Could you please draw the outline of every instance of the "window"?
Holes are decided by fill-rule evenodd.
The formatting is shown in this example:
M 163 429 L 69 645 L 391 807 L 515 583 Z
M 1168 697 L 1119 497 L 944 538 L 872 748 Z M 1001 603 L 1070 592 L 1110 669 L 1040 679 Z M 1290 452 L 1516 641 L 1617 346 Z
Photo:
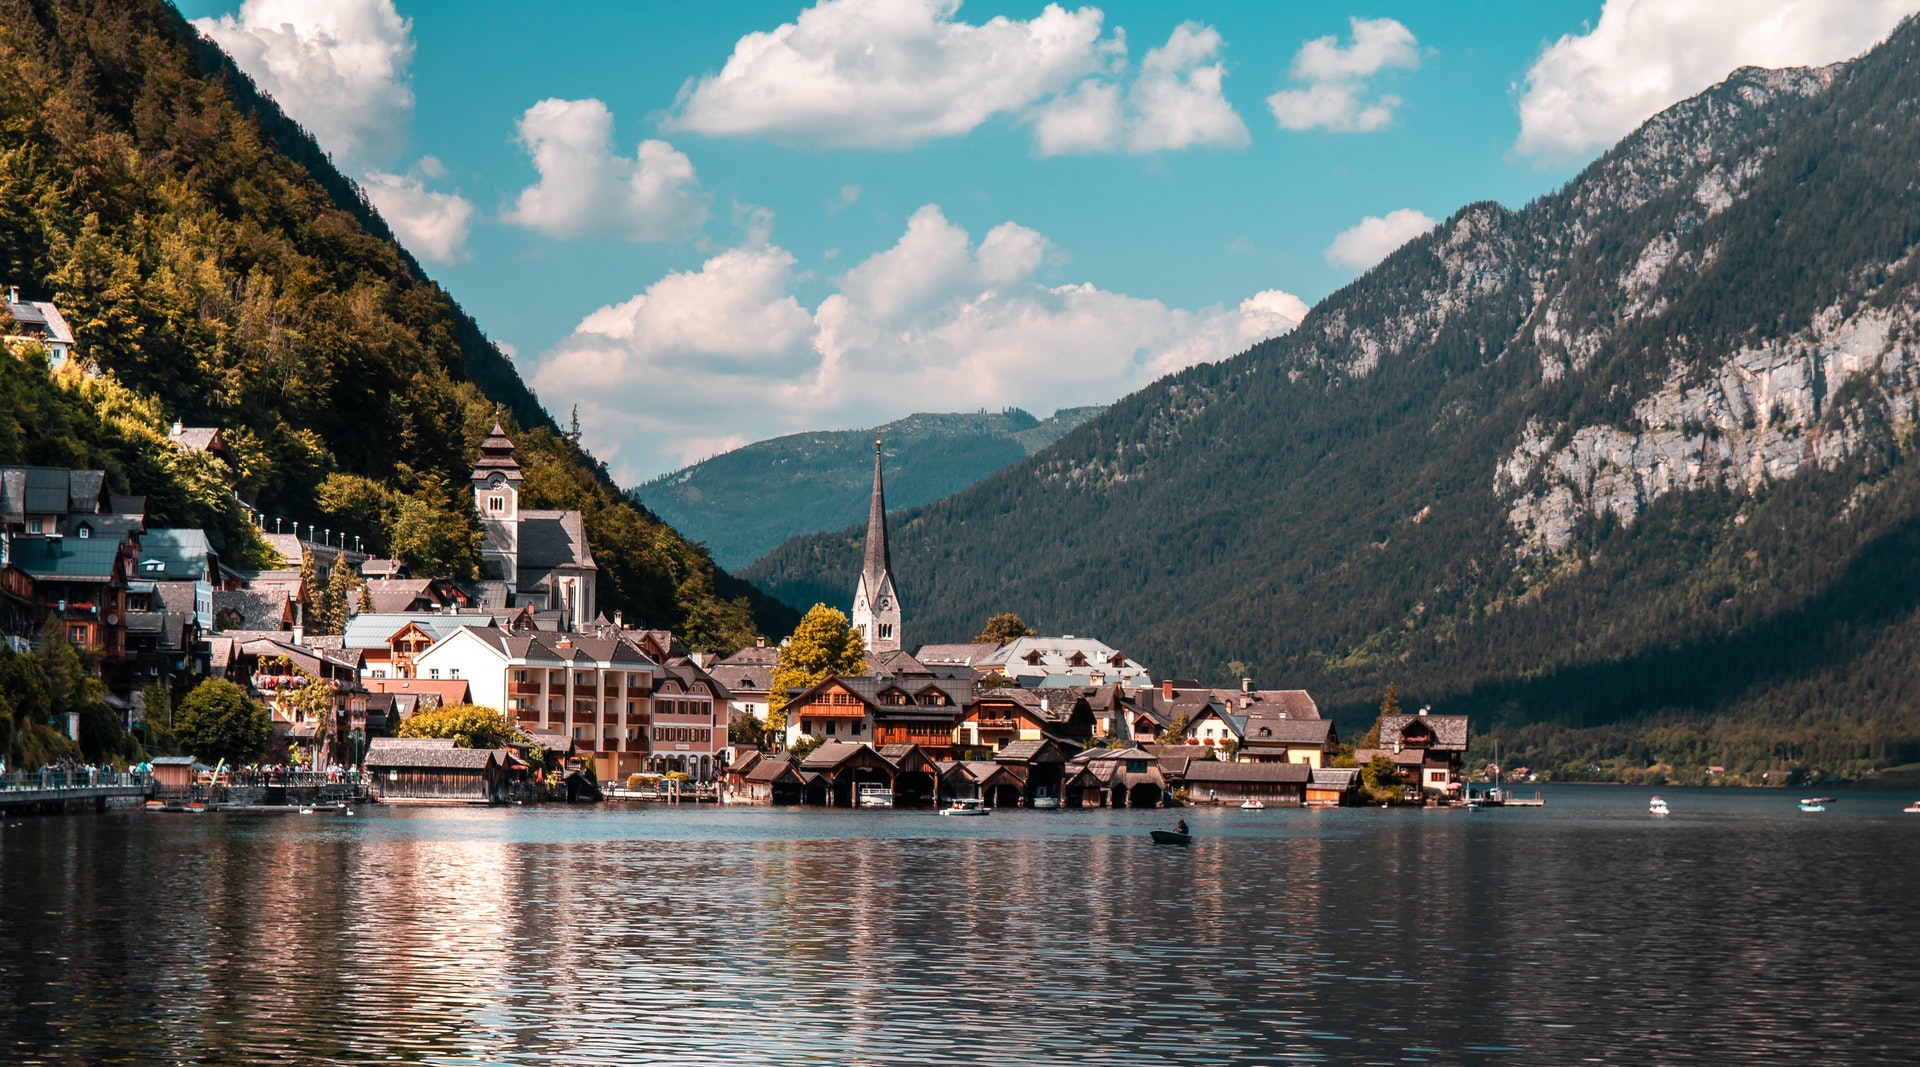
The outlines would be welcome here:
M 893 629 L 892 624 L 883 623 L 878 626 L 879 632 L 879 637 L 883 639 L 891 639 Z
M 626 712 L 629 716 L 638 714 L 636 701 L 630 700 L 626 702 Z
M 584 728 L 576 726 L 572 731 L 572 738 L 575 740 L 580 740 L 584 739 Z
M 27 532 L 30 534 L 40 534 L 44 532 L 43 520 L 38 518 L 33 518 L 28 520 L 28 528 Z
M 435 680 L 440 679 L 440 672 L 439 668 L 429 668 L 429 678 Z
M 574 685 L 578 687 L 584 687 L 591 684 L 591 679 L 589 674 L 585 672 L 575 672 L 574 677 Z
M 836 724 L 830 720 L 825 724 L 825 734 L 832 737 L 836 731 Z
M 387 672 L 383 669 L 374 669 L 371 673 L 371 677 L 383 679 L 387 677 Z
M 860 734 L 862 729 L 862 723 L 855 721 L 850 726 L 850 733 L 856 736 Z
M 528 671 L 524 670 L 516 670 L 514 673 L 514 681 L 522 683 L 528 681 Z
M 460 672 L 458 668 L 451 668 L 449 673 L 450 679 L 458 679 L 460 676 Z
M 83 625 L 78 626 L 69 626 L 68 631 L 68 639 L 70 643 L 84 645 L 88 640 L 88 628 Z
M 82 539 L 87 539 L 91 537 L 91 528 L 85 525 L 80 525 L 76 532 L 78 537 Z
M 639 673 L 629 673 L 627 676 L 627 688 L 641 688 L 644 683 L 644 676 Z
M 505 504 L 504 497 L 497 494 L 489 495 L 488 502 L 488 511 L 494 513 L 502 513 L 505 509 Z

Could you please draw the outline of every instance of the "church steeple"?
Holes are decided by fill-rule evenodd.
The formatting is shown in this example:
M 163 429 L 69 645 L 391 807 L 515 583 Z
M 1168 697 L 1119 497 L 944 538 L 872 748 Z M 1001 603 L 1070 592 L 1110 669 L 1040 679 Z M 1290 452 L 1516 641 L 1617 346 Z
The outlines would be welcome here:
M 898 650 L 901 646 L 900 626 L 901 610 L 891 574 L 882 477 L 882 441 L 876 437 L 873 487 L 862 572 L 856 589 L 852 623 L 861 632 L 868 651 Z

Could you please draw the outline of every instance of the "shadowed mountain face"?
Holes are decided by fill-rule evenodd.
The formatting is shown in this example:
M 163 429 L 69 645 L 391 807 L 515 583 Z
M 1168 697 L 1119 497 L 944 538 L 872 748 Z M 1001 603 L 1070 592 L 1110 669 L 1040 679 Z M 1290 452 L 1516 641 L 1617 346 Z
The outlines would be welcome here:
M 791 537 L 851 527 L 865 519 L 875 436 L 883 439 L 887 498 L 897 506 L 919 506 L 959 491 L 1045 447 L 1100 411 L 1101 407 L 1065 408 L 1043 421 L 1017 408 L 998 413 L 917 414 L 871 430 L 828 431 L 789 435 L 749 445 L 660 477 L 633 491 L 634 497 L 689 538 L 705 544 L 719 564 L 733 569 L 747 565 Z
M 1920 34 L 1911 22 L 1861 60 L 1821 70 L 1745 71 L 1652 119 L 1559 192 L 1517 210 L 1475 203 L 1327 299 L 1294 331 L 1232 359 L 1179 373 L 1121 401 L 1037 456 L 892 522 L 894 570 L 915 640 L 965 639 L 989 613 L 1012 609 L 1044 631 L 1095 634 L 1165 673 L 1220 678 L 1245 665 L 1262 685 L 1305 685 L 1350 725 L 1367 719 L 1389 680 L 1407 705 L 1470 713 L 1539 765 L 1583 769 L 1657 762 L 1850 769 L 1920 758 L 1920 714 L 1904 696 L 1920 684 L 1920 641 L 1910 547 L 1920 479 L 1910 455 L 1920 396 L 1914 363 L 1920 244 Z M 795 539 L 752 566 L 747 576 L 792 605 L 841 598 L 859 563 L 857 532 Z

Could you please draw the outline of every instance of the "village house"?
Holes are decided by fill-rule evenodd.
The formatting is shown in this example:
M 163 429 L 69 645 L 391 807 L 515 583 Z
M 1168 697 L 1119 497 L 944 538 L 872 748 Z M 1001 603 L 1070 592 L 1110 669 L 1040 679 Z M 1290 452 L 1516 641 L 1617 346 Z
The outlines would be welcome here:
M 767 646 L 763 638 L 757 644 L 717 660 L 708 670 L 729 692 L 729 719 L 738 714 L 764 723 L 768 714 L 772 674 L 778 662 L 779 649 Z
M 8 286 L 7 309 L 12 320 L 12 330 L 0 339 L 11 348 L 20 345 L 39 345 L 47 352 L 49 369 L 58 369 L 72 356 L 75 340 L 73 333 L 56 306 L 52 302 L 22 300 L 18 286 Z
M 654 688 L 661 668 L 632 642 L 621 638 L 460 626 L 414 657 L 414 674 L 427 679 L 467 680 L 473 703 L 500 709 L 523 730 L 543 729 L 564 732 L 577 744 L 601 781 L 621 781 L 629 774 L 645 772 L 652 745 Z M 698 701 L 696 696 L 676 696 L 677 701 Z
M 1168 782 L 1153 754 L 1137 746 L 1123 748 L 1093 748 L 1072 756 L 1063 769 L 1065 807 L 1153 808 L 1164 803 Z
M 420 611 L 392 613 L 367 612 L 352 616 L 347 621 L 342 634 L 344 648 L 358 650 L 363 655 L 363 673 L 369 678 L 411 678 L 417 676 L 416 661 L 418 655 L 461 627 L 498 628 L 498 617 L 488 612 L 467 612 L 457 613 Z
M 982 689 L 966 707 L 954 733 L 955 745 L 974 756 L 986 758 L 1016 742 L 1054 738 L 1083 743 L 1094 735 L 1094 717 L 1086 697 L 1074 690 L 1033 690 L 1017 688 Z
M 1379 755 L 1392 761 L 1412 788 L 1444 796 L 1458 794 L 1462 788 L 1462 766 L 1468 745 L 1468 717 L 1431 715 L 1423 711 L 1414 715 L 1388 715 L 1380 718 L 1378 748 L 1356 750 L 1355 759 L 1363 766 Z
M 1211 760 L 1195 760 L 1189 763 L 1182 783 L 1191 802 L 1237 804 L 1257 800 L 1265 806 L 1304 807 L 1307 788 L 1313 777 L 1313 768 L 1301 763 L 1246 763 Z
M 722 767 L 721 753 L 728 747 L 727 724 L 728 693 L 725 688 L 688 658 L 680 657 L 661 665 L 656 672 L 652 703 L 651 758 L 647 767 L 654 773 L 682 772 L 701 782 L 714 780 Z
M 1262 716 L 1252 716 L 1245 719 L 1236 759 L 1242 762 L 1304 763 L 1314 768 L 1328 767 L 1339 746 L 1337 733 L 1331 720 L 1275 718 Z
M 791 698 L 785 709 L 788 724 L 785 745 L 790 748 L 804 736 L 826 741 L 919 745 L 937 759 L 944 758 L 955 746 L 955 728 L 965 709 L 966 694 L 949 680 L 922 678 L 828 677 Z
M 1061 676 L 1064 684 L 1101 686 L 1110 683 L 1118 683 L 1128 688 L 1150 687 L 1154 682 L 1145 667 L 1101 641 L 1065 635 L 1060 637 L 1020 637 L 1008 643 L 977 663 L 978 667 L 1014 680 L 1023 686 L 1037 687 L 1045 677 Z

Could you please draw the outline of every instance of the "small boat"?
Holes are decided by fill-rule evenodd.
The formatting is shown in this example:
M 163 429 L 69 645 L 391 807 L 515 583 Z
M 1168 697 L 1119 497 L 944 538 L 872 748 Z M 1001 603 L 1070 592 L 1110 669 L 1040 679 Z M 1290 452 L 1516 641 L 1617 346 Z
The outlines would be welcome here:
M 952 805 L 940 811 L 941 816 L 986 816 L 991 814 L 990 809 L 986 808 L 983 801 L 978 798 L 961 798 L 953 801 Z
M 1658 816 L 1664 816 L 1670 814 L 1669 806 L 1665 800 L 1657 796 L 1650 798 L 1648 810 L 1650 814 Z
M 1920 800 L 1917 800 L 1902 809 L 1904 813 L 1915 814 L 1920 814 Z
M 1824 805 L 1820 803 L 1813 802 L 1809 800 L 1802 800 L 1798 806 L 1799 810 L 1805 812 L 1824 812 L 1826 809 Z
M 1803 805 L 1822 805 L 1836 802 L 1836 798 L 1829 796 L 1821 796 L 1817 797 L 1803 798 L 1799 801 Z
M 1034 809 L 1050 810 L 1061 808 L 1061 802 L 1059 797 L 1051 794 L 1047 789 L 1041 788 L 1036 790 L 1030 806 Z
M 1239 807 L 1243 810 L 1264 810 L 1265 806 L 1262 800 L 1254 799 L 1250 799 L 1243 802 Z
M 1186 846 L 1191 843 L 1191 834 L 1175 831 L 1155 829 L 1150 832 L 1154 844 L 1162 844 Z
M 859 788 L 857 795 L 857 806 L 864 808 L 886 808 L 890 809 L 894 807 L 894 792 L 889 788 L 877 785 L 864 785 Z

